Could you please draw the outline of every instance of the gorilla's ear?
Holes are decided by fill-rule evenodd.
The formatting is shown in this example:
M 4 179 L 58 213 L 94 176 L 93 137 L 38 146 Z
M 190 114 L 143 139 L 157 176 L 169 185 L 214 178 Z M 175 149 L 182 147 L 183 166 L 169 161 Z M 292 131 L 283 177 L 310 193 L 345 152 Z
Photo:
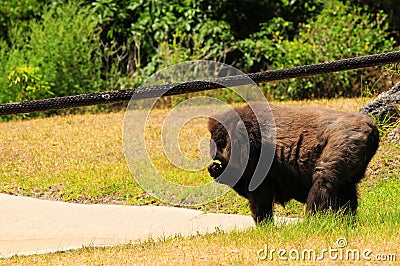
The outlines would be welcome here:
M 211 117 L 209 117 L 208 123 L 208 127 L 207 127 L 209 132 L 210 132 L 220 123 L 217 120 Z

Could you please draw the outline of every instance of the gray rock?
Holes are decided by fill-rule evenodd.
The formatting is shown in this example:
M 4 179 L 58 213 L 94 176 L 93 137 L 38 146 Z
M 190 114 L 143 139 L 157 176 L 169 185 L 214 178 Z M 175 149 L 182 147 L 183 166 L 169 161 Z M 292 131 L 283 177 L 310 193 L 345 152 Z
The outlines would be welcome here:
M 399 110 L 400 102 L 400 83 L 398 83 L 389 90 L 380 94 L 377 99 L 371 102 L 365 106 L 361 108 L 360 112 L 364 114 L 369 114 L 376 118 L 379 122 L 385 120 L 388 122 L 394 122 L 400 119 L 400 108 Z
M 387 138 L 391 143 L 399 143 L 400 145 L 400 126 L 399 126 L 395 128 L 390 132 L 388 133 Z

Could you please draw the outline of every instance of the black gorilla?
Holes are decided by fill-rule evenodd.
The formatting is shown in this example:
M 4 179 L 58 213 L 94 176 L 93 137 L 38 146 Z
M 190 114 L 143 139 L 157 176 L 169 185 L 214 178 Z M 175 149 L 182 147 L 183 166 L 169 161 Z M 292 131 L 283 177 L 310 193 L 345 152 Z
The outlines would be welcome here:
M 378 148 L 379 140 L 379 134 L 375 124 L 369 116 L 358 113 L 351 113 L 321 108 L 299 107 L 286 107 L 270 106 L 263 104 L 254 104 L 232 110 L 209 119 L 208 128 L 211 134 L 212 143 L 211 148 L 214 161 L 208 168 L 210 174 L 218 182 L 229 185 L 239 194 L 249 200 L 252 215 L 256 223 L 272 219 L 274 202 L 283 205 L 290 200 L 294 199 L 307 205 L 307 211 L 312 213 L 322 210 L 329 210 L 355 213 L 358 205 L 357 185 L 363 177 L 368 164 Z M 257 164 L 268 164 L 268 162 L 259 160 L 262 144 L 273 153 L 271 157 L 270 168 L 266 167 L 263 172 L 258 171 L 258 177 L 262 177 L 262 182 L 254 190 L 249 188 Z M 266 132 L 275 132 L 275 139 L 262 134 L 261 126 L 266 128 Z M 230 180 L 230 176 L 243 171 L 237 180 Z M 240 132 L 241 127 L 245 132 Z

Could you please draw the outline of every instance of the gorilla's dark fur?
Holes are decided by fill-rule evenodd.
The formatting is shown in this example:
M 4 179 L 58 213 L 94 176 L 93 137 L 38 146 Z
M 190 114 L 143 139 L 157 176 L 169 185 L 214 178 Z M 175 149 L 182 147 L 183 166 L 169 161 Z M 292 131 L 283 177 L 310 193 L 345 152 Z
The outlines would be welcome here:
M 274 202 L 284 205 L 289 200 L 293 199 L 306 204 L 308 212 L 312 213 L 323 210 L 329 210 L 355 213 L 358 205 L 357 185 L 363 177 L 368 164 L 378 148 L 379 140 L 379 133 L 373 120 L 367 115 L 339 111 L 322 108 L 300 107 L 286 107 L 270 106 L 275 122 L 276 137 L 274 141 L 261 134 L 260 125 L 267 128 L 272 126 L 270 116 L 262 114 L 267 113 L 268 107 L 262 104 L 254 104 L 253 109 L 248 106 L 237 108 L 209 119 L 208 126 L 212 138 L 211 153 L 215 161 L 208 168 L 210 175 L 220 182 L 226 184 L 231 183 L 218 179 L 226 169 L 232 153 L 241 149 L 240 142 L 231 141 L 229 135 L 238 130 L 240 123 L 245 127 L 250 145 L 249 159 L 245 164 L 244 172 L 237 183 L 231 185 L 236 192 L 249 200 L 251 211 L 255 222 L 267 221 L 272 219 Z M 249 185 L 260 156 L 261 143 L 272 146 L 276 144 L 275 154 L 270 170 L 264 173 L 265 179 L 254 191 L 249 191 Z M 254 113 L 261 114 L 258 123 Z M 233 163 L 232 171 L 238 171 Z

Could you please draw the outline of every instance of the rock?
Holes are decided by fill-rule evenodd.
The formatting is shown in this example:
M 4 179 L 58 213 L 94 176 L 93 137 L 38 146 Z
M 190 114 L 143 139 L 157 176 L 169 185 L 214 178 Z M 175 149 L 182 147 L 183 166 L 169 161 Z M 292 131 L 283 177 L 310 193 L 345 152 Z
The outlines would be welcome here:
M 395 128 L 390 132 L 388 133 L 386 138 L 392 143 L 399 143 L 400 145 L 400 126 L 399 126 Z
M 371 102 L 365 106 L 361 108 L 360 112 L 364 114 L 369 114 L 375 117 L 379 121 L 394 122 L 400 119 L 400 83 L 398 83 L 389 90 L 380 94 L 377 99 Z

